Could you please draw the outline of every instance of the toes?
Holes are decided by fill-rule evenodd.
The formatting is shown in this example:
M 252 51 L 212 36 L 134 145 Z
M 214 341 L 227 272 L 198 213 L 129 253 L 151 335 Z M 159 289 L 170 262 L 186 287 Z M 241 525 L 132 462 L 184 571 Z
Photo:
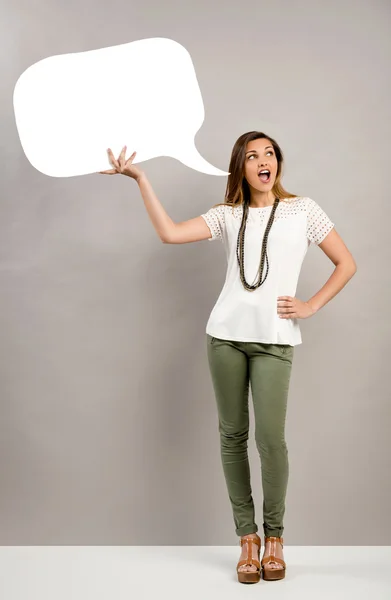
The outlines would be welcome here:
M 274 563 L 276 562 L 272 561 L 268 563 L 266 568 L 275 569 L 280 569 L 284 568 L 278 563 Z

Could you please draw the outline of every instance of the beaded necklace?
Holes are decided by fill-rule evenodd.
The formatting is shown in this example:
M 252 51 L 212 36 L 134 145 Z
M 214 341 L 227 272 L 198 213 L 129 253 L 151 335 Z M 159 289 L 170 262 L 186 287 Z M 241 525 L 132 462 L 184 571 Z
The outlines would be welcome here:
M 274 220 L 274 215 L 280 200 L 279 198 L 275 198 L 273 206 L 265 231 L 262 244 L 260 263 L 257 275 L 258 275 L 258 281 L 254 284 L 251 285 L 246 281 L 244 271 L 244 239 L 249 205 L 248 202 L 244 202 L 244 207 L 241 226 L 239 231 L 236 251 L 238 263 L 239 264 L 240 276 L 244 288 L 250 291 L 254 291 L 264 283 L 268 274 L 269 266 L 266 249 L 268 236 L 271 226 Z M 261 282 L 265 256 L 267 265 L 266 274 L 263 280 Z

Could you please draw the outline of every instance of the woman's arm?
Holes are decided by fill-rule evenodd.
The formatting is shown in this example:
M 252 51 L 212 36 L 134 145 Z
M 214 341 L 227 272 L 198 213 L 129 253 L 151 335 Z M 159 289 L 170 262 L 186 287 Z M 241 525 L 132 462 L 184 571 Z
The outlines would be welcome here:
M 175 224 L 165 210 L 155 193 L 150 182 L 144 172 L 136 179 L 136 180 L 140 190 L 147 212 L 154 227 L 161 240 L 164 242 L 170 237 L 175 226 Z
M 151 221 L 156 231 L 163 243 L 173 243 L 177 244 L 197 241 L 212 238 L 212 233 L 202 216 L 200 216 L 178 224 L 173 222 L 158 199 L 153 189 L 144 172 L 132 163 L 136 155 L 136 151 L 127 159 L 125 158 L 127 147 L 124 145 L 118 159 L 115 158 L 110 148 L 107 149 L 109 160 L 114 168 L 98 172 L 104 174 L 115 175 L 119 173 L 130 177 L 136 181 L 138 185 L 147 211 Z
M 335 264 L 335 269 L 327 281 L 319 291 L 306 302 L 316 312 L 337 295 L 357 271 L 357 266 L 352 255 L 335 229 L 333 228 L 319 246 L 328 257 Z
M 146 209 L 155 229 L 163 243 L 179 244 L 200 241 L 211 237 L 211 231 L 201 216 L 180 223 L 176 223 L 169 217 L 154 191 L 144 172 L 136 179 L 138 184 Z

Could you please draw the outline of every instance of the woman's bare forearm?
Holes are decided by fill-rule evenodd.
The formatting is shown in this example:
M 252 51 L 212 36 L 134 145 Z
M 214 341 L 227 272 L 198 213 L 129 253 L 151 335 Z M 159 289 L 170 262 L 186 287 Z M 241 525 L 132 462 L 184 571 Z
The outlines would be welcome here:
M 306 302 L 308 303 L 316 312 L 337 295 L 353 276 L 357 269 L 354 259 L 352 258 L 337 264 L 333 272 L 329 278 L 319 291 Z
M 137 181 L 145 206 L 151 221 L 157 233 L 162 241 L 164 242 L 169 238 L 173 228 L 175 227 L 175 223 L 166 212 L 160 201 L 156 195 L 145 173 L 144 173 L 135 181 Z

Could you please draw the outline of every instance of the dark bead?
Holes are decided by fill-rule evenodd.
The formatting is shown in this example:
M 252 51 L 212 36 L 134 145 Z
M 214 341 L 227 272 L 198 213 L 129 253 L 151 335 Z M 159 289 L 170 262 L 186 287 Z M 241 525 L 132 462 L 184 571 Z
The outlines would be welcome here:
M 268 259 L 266 250 L 268 234 L 274 219 L 275 212 L 280 200 L 276 198 L 266 227 L 261 250 L 261 255 L 258 282 L 254 285 L 250 285 L 246 282 L 244 274 L 244 237 L 248 210 L 248 206 L 245 204 L 243 208 L 242 222 L 239 231 L 237 243 L 237 257 L 239 265 L 240 276 L 243 286 L 250 291 L 253 291 L 262 285 L 267 278 L 269 267 Z M 267 265 L 266 274 L 262 282 L 261 280 L 263 271 L 264 261 L 265 257 Z M 238 253 L 239 245 L 240 247 L 240 259 Z

